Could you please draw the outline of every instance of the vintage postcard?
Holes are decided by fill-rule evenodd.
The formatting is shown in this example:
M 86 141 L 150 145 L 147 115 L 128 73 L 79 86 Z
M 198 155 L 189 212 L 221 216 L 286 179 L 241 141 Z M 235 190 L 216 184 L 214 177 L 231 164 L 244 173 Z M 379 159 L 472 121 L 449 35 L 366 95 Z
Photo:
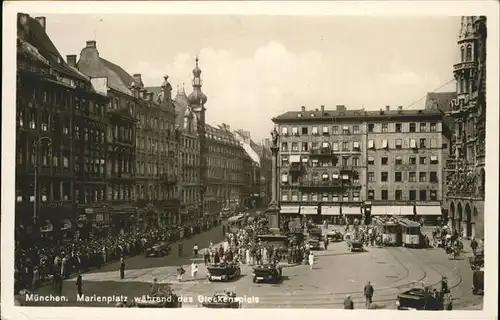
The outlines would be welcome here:
M 105 2 L 8 2 L 4 5 L 2 127 L 2 319 L 39 319 L 194 316 L 224 318 L 301 317 L 295 309 L 306 309 L 309 317 L 447 318 L 493 319 L 497 305 L 498 97 L 498 4 L 491 2 Z

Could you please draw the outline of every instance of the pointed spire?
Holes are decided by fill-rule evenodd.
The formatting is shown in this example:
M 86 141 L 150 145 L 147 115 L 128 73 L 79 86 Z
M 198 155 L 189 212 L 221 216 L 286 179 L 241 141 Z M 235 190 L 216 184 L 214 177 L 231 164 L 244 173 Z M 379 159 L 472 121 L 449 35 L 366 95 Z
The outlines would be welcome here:
M 185 83 L 183 80 L 182 84 L 182 88 L 181 86 L 182 92 L 185 92 Z
M 196 67 L 198 67 L 199 57 L 198 59 L 198 54 L 197 54 L 195 59 Z

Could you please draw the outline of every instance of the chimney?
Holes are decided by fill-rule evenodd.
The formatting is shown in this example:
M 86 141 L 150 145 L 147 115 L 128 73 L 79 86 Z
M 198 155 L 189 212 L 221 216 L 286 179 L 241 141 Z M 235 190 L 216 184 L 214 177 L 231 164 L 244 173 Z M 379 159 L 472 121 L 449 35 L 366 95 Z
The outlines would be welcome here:
M 86 48 L 96 48 L 96 41 L 94 40 L 88 40 L 90 41 L 86 41 Z
M 345 112 L 346 110 L 346 109 L 345 105 L 336 105 L 336 111 L 339 112 Z
M 324 113 L 324 109 L 325 109 L 324 105 L 321 105 L 321 112 Z
M 141 74 L 134 74 L 133 77 L 134 82 L 138 85 L 136 86 L 142 87 L 143 85 L 142 78 Z
M 66 56 L 67 60 L 67 64 L 71 66 L 76 68 L 77 67 L 77 63 L 76 60 L 77 56 L 75 55 L 68 55 Z
M 385 110 L 388 111 L 390 110 L 390 106 L 388 105 L 386 105 Z
M 397 109 L 399 110 L 403 110 L 403 106 L 398 106 Z
M 35 17 L 35 20 L 38 21 L 38 22 L 42 27 L 45 32 L 46 28 L 46 17 Z
M 304 112 L 306 111 L 306 107 L 305 106 L 301 106 L 301 111 Z

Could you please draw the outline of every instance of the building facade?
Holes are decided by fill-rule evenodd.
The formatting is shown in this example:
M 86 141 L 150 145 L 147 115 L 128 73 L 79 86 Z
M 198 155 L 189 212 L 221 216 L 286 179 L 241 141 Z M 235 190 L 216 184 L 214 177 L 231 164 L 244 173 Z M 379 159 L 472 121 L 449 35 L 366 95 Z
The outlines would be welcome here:
M 157 96 L 145 88 L 140 74 L 135 74 L 133 78 L 132 91 L 138 98 L 136 112 L 137 125 L 136 146 L 137 153 L 136 160 L 136 194 L 140 217 L 145 218 L 147 225 L 167 226 L 178 221 L 180 205 L 176 186 L 178 181 L 177 166 L 177 160 L 179 136 L 175 126 L 175 107 L 171 94 L 172 88 L 166 76 Z
M 486 16 L 473 16 L 471 17 L 462 17 L 458 43 L 460 57 L 458 62 L 454 66 L 454 74 L 457 84 L 457 97 L 452 102 L 447 114 L 453 121 L 453 135 L 451 139 L 451 157 L 445 168 L 446 172 L 447 190 L 445 207 L 448 209 L 449 223 L 453 229 L 468 237 L 484 237 L 484 204 L 486 173 L 485 175 L 486 119 L 486 39 L 487 35 L 486 22 Z
M 335 110 L 325 110 L 323 105 L 321 109 L 307 110 L 303 106 L 300 112 L 291 111 L 272 119 L 279 129 L 280 137 L 279 163 L 280 181 L 280 201 L 283 214 L 298 215 L 310 215 L 319 220 L 326 217 L 338 222 L 340 216 L 351 218 L 360 218 L 374 215 L 441 216 L 440 206 L 442 198 L 441 169 L 443 153 L 443 147 L 448 148 L 445 141 L 446 129 L 442 127 L 443 112 L 436 110 L 404 110 L 400 107 L 396 110 L 392 110 L 388 107 L 379 111 L 349 110 L 340 104 Z
M 99 230 L 107 230 L 111 228 L 115 231 L 133 228 L 136 224 L 135 184 L 136 164 L 136 123 L 135 112 L 140 99 L 138 90 L 132 86 L 134 79 L 120 67 L 100 57 L 95 41 L 91 40 L 86 42 L 86 47 L 81 50 L 80 58 L 76 65 L 80 71 L 90 77 L 93 84 L 97 91 L 107 96 L 109 101 L 105 109 L 107 121 L 107 131 L 105 135 L 105 141 L 107 148 L 105 163 L 106 191 L 103 197 L 91 202 L 78 201 L 77 205 L 79 213 L 89 221 L 92 221 L 93 227 Z M 83 183 L 80 190 L 76 189 L 77 198 L 86 199 L 87 187 Z
M 96 92 L 89 78 L 76 69 L 72 57 L 66 63 L 45 31 L 46 17 L 33 18 L 21 12 L 18 16 L 17 61 L 17 99 L 16 111 L 17 115 L 16 158 L 16 236 L 23 236 L 27 234 L 52 238 L 57 241 L 73 235 L 79 225 L 76 207 L 79 202 L 84 201 L 92 202 L 103 197 L 104 165 L 102 161 L 107 153 L 105 140 L 106 120 L 104 108 L 108 100 L 106 96 Z M 86 189 L 80 188 L 84 180 L 87 184 Z

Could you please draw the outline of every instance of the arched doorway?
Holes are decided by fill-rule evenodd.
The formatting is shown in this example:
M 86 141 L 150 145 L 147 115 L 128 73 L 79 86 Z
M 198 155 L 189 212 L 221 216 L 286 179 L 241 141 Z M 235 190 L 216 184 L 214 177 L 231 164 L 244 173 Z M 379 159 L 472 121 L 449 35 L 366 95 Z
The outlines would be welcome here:
M 472 237 L 472 211 L 469 203 L 467 203 L 465 207 L 465 220 L 463 224 L 465 232 L 465 236 L 468 238 Z
M 449 213 L 448 222 L 447 222 L 449 226 L 453 229 L 453 225 L 455 217 L 455 203 L 451 201 Z
M 463 218 L 463 208 L 462 203 L 459 202 L 457 206 L 457 214 L 455 218 L 455 229 L 460 235 L 462 227 L 461 225 Z

